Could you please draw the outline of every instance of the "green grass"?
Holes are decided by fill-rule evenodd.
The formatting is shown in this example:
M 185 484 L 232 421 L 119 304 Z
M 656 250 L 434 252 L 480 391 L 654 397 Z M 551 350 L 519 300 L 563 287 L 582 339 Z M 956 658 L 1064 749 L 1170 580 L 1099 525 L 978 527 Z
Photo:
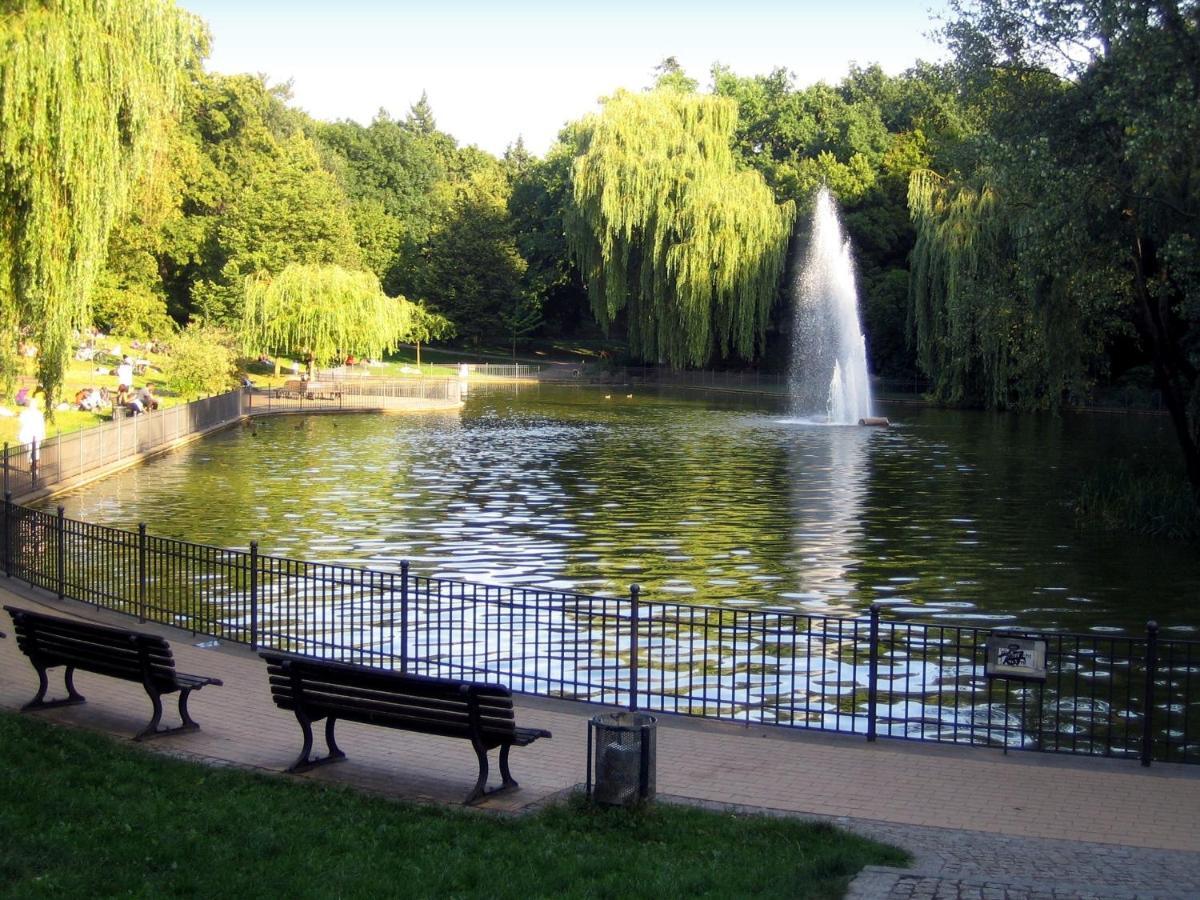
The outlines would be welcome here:
M 267 895 L 281 897 L 661 897 L 694 896 L 840 897 L 853 874 L 866 864 L 904 864 L 902 852 L 849 835 L 834 828 L 778 818 L 724 814 L 658 804 L 639 811 L 594 809 L 580 799 L 517 819 L 451 809 L 416 806 L 296 779 L 202 766 L 161 756 L 98 736 L 8 713 L 0 717 L 0 895 L 26 897 L 234 897 Z

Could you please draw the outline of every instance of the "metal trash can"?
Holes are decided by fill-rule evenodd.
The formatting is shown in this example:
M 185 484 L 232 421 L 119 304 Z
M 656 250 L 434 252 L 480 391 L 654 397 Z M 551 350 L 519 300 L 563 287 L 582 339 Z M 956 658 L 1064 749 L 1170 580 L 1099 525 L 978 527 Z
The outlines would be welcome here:
M 588 733 L 588 758 L 587 795 L 600 804 L 630 806 L 653 798 L 655 794 L 655 766 L 656 716 L 632 711 L 598 715 L 590 719 Z

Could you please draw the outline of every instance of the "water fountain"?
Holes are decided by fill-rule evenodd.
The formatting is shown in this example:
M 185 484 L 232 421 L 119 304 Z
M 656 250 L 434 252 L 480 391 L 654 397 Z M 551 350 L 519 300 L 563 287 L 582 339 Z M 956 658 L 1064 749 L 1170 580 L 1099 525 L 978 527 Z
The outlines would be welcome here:
M 844 237 L 831 193 L 822 187 L 814 209 L 810 242 L 803 266 L 798 268 L 792 288 L 796 310 L 793 332 L 790 386 L 793 415 L 832 424 L 885 424 L 872 416 L 870 390 L 867 372 L 865 341 L 859 319 L 856 285 L 848 240 Z

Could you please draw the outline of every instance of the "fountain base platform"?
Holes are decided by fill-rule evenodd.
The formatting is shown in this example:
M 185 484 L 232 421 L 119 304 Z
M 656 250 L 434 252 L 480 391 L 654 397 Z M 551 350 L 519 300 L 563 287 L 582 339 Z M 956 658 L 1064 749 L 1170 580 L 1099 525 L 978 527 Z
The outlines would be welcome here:
M 889 419 L 885 417 L 865 417 L 859 419 L 858 423 L 860 426 L 889 427 L 890 423 Z

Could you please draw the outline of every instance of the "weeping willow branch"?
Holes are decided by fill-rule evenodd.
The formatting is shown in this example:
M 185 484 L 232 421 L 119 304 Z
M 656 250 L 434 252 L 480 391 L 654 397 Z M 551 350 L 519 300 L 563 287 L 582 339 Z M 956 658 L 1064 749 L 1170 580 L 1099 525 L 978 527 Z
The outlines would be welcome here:
M 0 21 L 0 376 L 11 390 L 19 339 L 27 333 L 40 348 L 39 377 L 53 402 L 71 351 L 72 330 L 87 323 L 88 302 L 114 220 L 126 208 L 131 186 L 144 174 L 162 132 L 175 114 L 186 69 L 200 57 L 206 38 L 201 23 L 166 0 L 9 0 Z
M 240 340 L 244 354 L 253 355 L 264 352 L 312 354 L 317 365 L 336 363 L 350 353 L 367 358 L 382 356 L 403 341 L 447 333 L 452 329 L 448 321 L 403 298 L 391 298 L 383 293 L 378 278 L 371 272 L 349 271 L 337 266 L 290 264 L 274 277 L 262 272 L 245 278 L 245 301 Z
M 752 358 L 764 335 L 795 212 L 791 202 L 779 206 L 759 174 L 737 168 L 730 147 L 736 123 L 736 105 L 733 100 L 664 89 L 645 94 L 616 93 L 599 114 L 584 120 L 579 127 L 579 152 L 572 171 L 573 200 L 564 216 L 569 247 L 583 274 L 595 316 L 605 330 L 626 309 L 631 351 L 645 359 L 668 361 L 675 365 L 702 365 L 715 352 Z
M 957 185 L 928 170 L 915 170 L 910 177 L 908 203 L 918 235 L 910 259 L 910 326 L 915 336 L 919 366 L 934 379 L 935 391 L 944 401 L 959 402 L 969 398 L 984 384 L 993 405 L 1005 405 L 1008 379 L 1008 336 L 997 323 L 1006 308 L 1001 296 L 1008 284 L 997 272 L 1006 231 L 994 191 L 988 186 Z
M 927 170 L 915 170 L 909 180 L 909 208 L 918 234 L 910 259 L 910 323 L 920 367 L 933 379 L 935 395 L 946 402 L 983 404 L 991 407 L 1050 408 L 1059 405 L 1068 393 L 1086 389 L 1089 366 L 1103 349 L 1102 311 L 1114 287 L 1114 274 L 1101 261 L 1085 262 L 1087 236 L 1070 221 L 1051 223 L 1039 208 L 1009 201 L 983 178 L 951 180 Z

